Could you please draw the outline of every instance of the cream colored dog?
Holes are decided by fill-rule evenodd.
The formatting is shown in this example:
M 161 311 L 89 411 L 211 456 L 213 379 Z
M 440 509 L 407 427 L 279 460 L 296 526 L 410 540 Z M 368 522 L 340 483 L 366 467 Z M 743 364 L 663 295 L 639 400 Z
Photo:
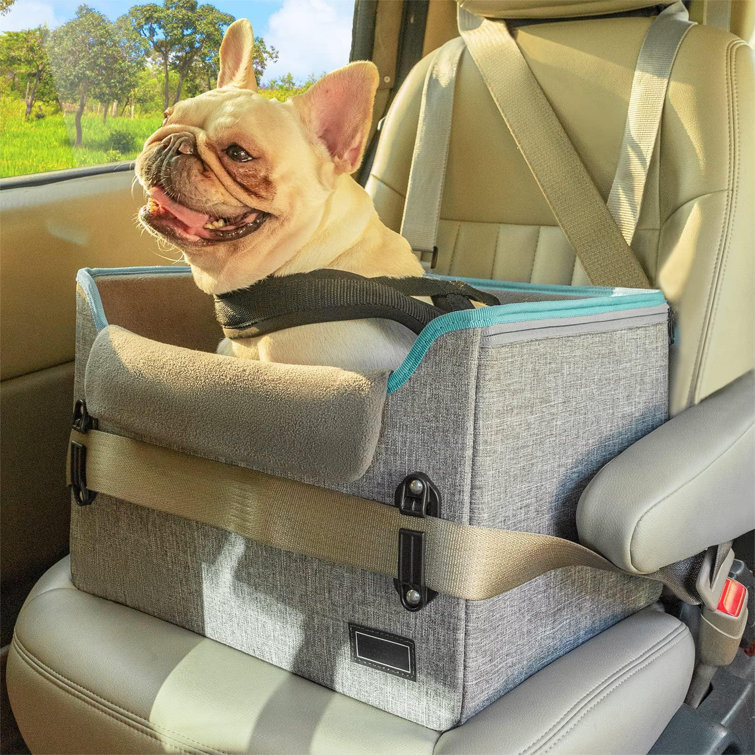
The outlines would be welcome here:
M 253 32 L 248 20 L 242 19 L 229 26 L 220 49 L 220 71 L 217 89 L 178 103 L 166 112 L 164 123 L 148 140 L 136 163 L 136 174 L 150 197 L 139 218 L 150 230 L 178 247 L 191 267 L 196 284 L 206 293 L 219 293 L 246 287 L 265 277 L 333 268 L 365 275 L 399 277 L 421 275 L 424 271 L 406 241 L 381 223 L 369 196 L 350 176 L 360 164 L 370 126 L 379 73 L 372 62 L 356 62 L 325 76 L 306 92 L 283 103 L 257 95 L 252 63 Z M 392 321 L 363 320 L 300 326 L 256 338 L 222 341 L 219 352 L 267 361 L 340 366 L 348 369 L 395 368 L 403 359 L 415 338 L 411 331 Z

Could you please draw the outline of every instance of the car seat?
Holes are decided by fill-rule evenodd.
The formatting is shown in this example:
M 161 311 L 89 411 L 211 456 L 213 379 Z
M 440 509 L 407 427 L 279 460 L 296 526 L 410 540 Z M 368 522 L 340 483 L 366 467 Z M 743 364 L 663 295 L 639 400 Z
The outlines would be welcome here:
M 331 691 L 226 646 L 140 612 L 75 589 L 63 561 L 41 579 L 21 612 L 9 661 L 9 691 L 22 734 L 33 751 L 110 752 L 132 751 L 379 752 L 648 751 L 687 696 L 695 655 L 691 634 L 682 622 L 656 605 L 621 621 L 544 667 L 458 728 L 439 733 Z M 633 246 L 647 274 L 673 304 L 678 335 L 672 348 L 671 411 L 676 417 L 628 449 L 601 471 L 583 496 L 581 539 L 628 571 L 644 572 L 655 561 L 672 563 L 751 529 L 751 478 L 747 469 L 753 434 L 751 383 L 739 378 L 753 368 L 751 306 L 753 181 L 745 169 L 753 160 L 753 53 L 745 43 L 719 30 L 696 26 L 686 35 L 672 71 L 662 125 Z M 459 68 L 435 273 L 539 283 L 588 283 L 466 52 Z M 481 2 L 464 2 L 470 11 L 489 17 L 539 22 L 515 23 L 517 43 L 599 189 L 607 196 L 618 157 L 635 60 L 650 20 L 633 12 L 645 2 Z M 385 222 L 399 229 L 425 77 L 432 55 L 411 72 L 386 120 L 368 187 Z M 553 615 L 542 631 L 567 631 Z M 522 605 L 522 622 L 528 622 L 528 606 Z

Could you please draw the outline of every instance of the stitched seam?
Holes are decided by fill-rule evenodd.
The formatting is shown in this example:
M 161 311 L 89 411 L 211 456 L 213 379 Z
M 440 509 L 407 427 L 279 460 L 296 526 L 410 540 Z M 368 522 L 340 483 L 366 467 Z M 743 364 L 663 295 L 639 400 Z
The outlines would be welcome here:
M 570 281 L 570 285 L 575 285 L 575 281 L 577 262 L 577 255 L 571 250 L 573 253 L 573 258 L 574 256 L 571 275 Z
M 494 278 L 494 273 L 496 265 L 501 234 L 502 226 L 498 224 L 496 236 L 495 244 L 492 257 L 491 267 L 489 276 L 492 281 Z
M 675 627 L 648 648 L 645 649 L 618 669 L 614 670 L 588 691 L 567 710 L 561 716 L 548 730 L 532 741 L 520 751 L 519 755 L 523 755 L 532 748 L 538 746 L 555 732 L 581 706 L 591 697 L 598 693 L 609 683 L 619 677 L 627 670 L 655 652 L 678 633 L 682 631 L 682 627 Z
M 663 231 L 667 223 L 681 210 L 691 203 L 697 202 L 702 199 L 724 193 L 725 193 L 729 190 L 725 188 L 720 189 L 707 192 L 691 197 L 683 202 L 672 211 L 668 215 L 663 222 L 661 229 L 648 229 L 651 230 L 658 230 Z M 642 231 L 647 229 L 638 229 Z
M 738 91 L 736 73 L 736 56 L 738 49 L 745 43 L 730 43 L 729 57 L 728 61 L 731 67 L 730 95 L 731 107 L 730 151 L 731 189 L 730 200 L 728 204 L 728 217 L 724 217 L 726 226 L 720 267 L 715 283 L 715 295 L 712 301 L 712 310 L 706 328 L 701 349 L 700 368 L 700 373 L 698 377 L 698 385 L 702 383 L 708 363 L 707 358 L 709 335 L 713 330 L 720 304 L 721 296 L 717 294 L 722 287 L 725 279 L 731 249 L 730 240 L 732 233 L 733 218 L 738 201 L 739 177 L 739 166 L 736 158 L 738 150 Z
M 657 134 L 657 159 L 655 167 L 655 194 L 657 205 L 657 219 L 658 227 L 655 243 L 652 284 L 657 287 L 657 283 L 662 232 L 663 225 L 661 218 L 663 211 L 661 188 L 664 160 L 664 142 L 663 134 L 664 122 L 663 113 L 669 100 L 669 80 L 666 91 Z M 633 243 L 641 230 L 640 223 L 643 208 L 641 204 L 638 220 L 632 240 Z M 649 169 L 652 167 L 652 155 Z M 642 201 L 644 205 L 644 196 Z
M 712 278 L 706 303 L 702 329 L 692 372 L 688 394 L 688 403 L 694 403 L 695 397 L 699 383 L 702 363 L 707 347 L 708 338 L 712 317 L 713 302 L 719 289 L 721 260 L 726 251 L 726 243 L 731 222 L 732 195 L 734 186 L 733 143 L 734 136 L 732 82 L 731 72 L 732 64 L 732 50 L 740 46 L 740 41 L 732 40 L 727 46 L 727 57 L 725 75 L 726 79 L 728 135 L 728 170 L 726 198 L 718 246 L 711 273 Z
M 541 235 L 542 227 L 543 226 L 539 226 L 534 250 L 530 269 L 528 279 L 531 284 L 535 266 L 535 262 L 538 252 Z
M 384 180 L 379 177 L 374 173 L 370 173 L 369 178 L 373 179 L 396 194 L 400 197 L 405 199 L 405 195 L 389 184 Z
M 676 488 L 657 501 L 641 514 L 634 527 L 630 541 L 629 555 L 632 568 L 642 571 L 635 565 L 633 552 L 637 535 L 643 519 L 656 508 L 670 498 L 675 495 L 703 475 L 715 464 L 731 451 L 752 429 L 754 423 L 750 423 L 740 435 L 736 437 L 733 441 L 704 467 L 689 479 L 684 481 Z
M 161 739 L 155 733 L 143 730 L 137 722 L 132 722 L 120 717 L 114 712 L 98 705 L 81 693 L 70 688 L 54 677 L 48 676 L 42 669 L 38 667 L 31 655 L 21 649 L 20 643 L 14 643 L 20 659 L 25 663 L 28 668 L 43 679 L 74 699 L 101 714 L 110 718 L 116 723 L 152 740 L 162 743 Z M 195 751 L 185 749 L 182 743 L 177 743 L 182 745 L 179 751 L 183 753 L 190 753 Z
M 461 234 L 461 221 L 457 225 L 456 232 L 451 250 L 451 254 L 448 266 L 448 274 L 453 274 L 453 266 L 455 259 L 459 238 Z
M 653 657 L 651 657 L 615 684 L 575 719 L 571 725 L 554 741 L 550 745 L 544 752 L 549 752 L 575 728 L 583 718 L 627 681 L 646 667 L 660 658 L 680 643 L 684 636 L 683 631 L 680 631 L 677 638 L 673 642 L 669 642 L 664 648 Z
M 471 501 L 472 481 L 474 477 L 474 467 L 476 452 L 474 442 L 477 435 L 477 428 L 479 404 L 477 397 L 479 391 L 481 338 L 478 333 L 475 351 L 476 363 L 475 361 L 474 398 L 472 406 L 472 436 L 471 440 L 472 456 L 470 461 L 467 494 L 466 499 Z M 468 601 L 464 600 L 463 605 L 463 621 L 462 625 L 464 634 L 462 642 L 463 653 L 462 664 L 462 679 L 461 696 L 459 708 L 459 720 L 465 712 L 467 681 L 467 659 L 469 634 L 467 630 L 468 612 Z M 471 520 L 467 511 L 466 521 Z
M 30 605 L 43 595 L 48 595 L 52 593 L 60 591 L 73 590 L 78 590 L 72 583 L 70 587 L 56 587 L 44 590 L 40 592 L 32 598 L 25 603 L 26 606 Z
M 116 712 L 133 717 L 138 722 L 143 722 L 150 728 L 156 731 L 159 729 L 169 734 L 173 734 L 177 737 L 214 753 L 222 752 L 167 727 L 157 726 L 140 715 L 101 696 L 84 686 L 77 683 L 51 668 L 28 650 L 14 634 L 13 643 L 28 665 L 36 665 L 48 675 L 60 683 L 73 689 L 82 695 L 87 695 L 105 705 L 110 707 Z

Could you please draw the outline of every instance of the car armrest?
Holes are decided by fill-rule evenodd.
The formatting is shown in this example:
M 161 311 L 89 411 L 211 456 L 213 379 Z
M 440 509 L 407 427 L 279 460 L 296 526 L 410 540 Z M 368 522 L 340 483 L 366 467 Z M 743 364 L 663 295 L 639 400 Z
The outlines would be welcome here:
M 632 445 L 601 469 L 582 494 L 577 511 L 577 524 L 581 542 L 597 551 L 628 572 L 646 574 L 701 552 L 710 546 L 728 541 L 755 528 L 755 373 L 749 372 L 695 406 L 684 411 Z

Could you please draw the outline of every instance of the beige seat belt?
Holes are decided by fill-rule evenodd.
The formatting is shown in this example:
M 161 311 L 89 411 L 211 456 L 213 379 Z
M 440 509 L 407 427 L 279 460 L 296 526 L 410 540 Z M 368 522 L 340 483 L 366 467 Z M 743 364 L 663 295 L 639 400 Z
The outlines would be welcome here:
M 662 113 L 673 63 L 683 39 L 693 24 L 688 18 L 687 10 L 681 2 L 677 2 L 662 11 L 650 26 L 639 54 L 634 74 L 624 134 L 616 173 L 607 204 L 609 210 L 628 245 L 632 243 L 638 221 L 650 164 L 660 128 Z
M 594 284 L 649 286 L 648 280 L 603 203 L 602 199 L 513 39 L 502 22 L 483 21 L 462 10 L 460 14 L 460 27 L 474 59 L 490 91 L 564 231 Z M 450 133 L 454 86 L 447 83 L 448 70 L 456 71 L 461 52 L 450 44 L 439 51 L 426 79 L 401 231 L 416 250 L 429 251 L 436 247 L 438 222 Z M 636 105 L 629 110 L 620 162 L 629 165 L 614 181 L 615 204 L 621 198 L 639 195 L 640 201 L 633 204 L 638 214 L 649 164 L 646 160 L 637 168 L 636 161 L 624 156 L 635 148 L 632 137 L 638 133 L 643 136 L 643 147 L 652 155 L 671 67 L 682 37 L 689 27 L 683 6 L 678 2 L 665 10 L 651 25 L 652 31 L 662 17 L 661 29 L 647 36 L 637 61 L 637 72 L 650 71 L 646 76 L 635 76 L 631 98 Z M 513 120 L 523 134 L 524 143 L 517 136 L 499 101 L 501 96 L 513 99 Z M 427 151 L 419 148 L 426 143 L 434 144 L 443 161 L 427 159 Z M 546 120 L 543 132 L 526 128 L 534 117 Z M 495 78 L 511 78 L 512 82 L 501 91 L 489 82 Z M 436 109 L 447 117 L 424 120 L 423 115 Z M 440 105 L 426 105 L 425 98 L 430 96 L 448 100 Z M 540 167 L 537 175 L 525 149 L 534 150 L 534 162 Z M 440 70 L 444 72 L 444 86 L 432 85 Z M 550 156 L 566 151 L 561 160 L 554 162 Z M 607 270 L 616 259 L 616 273 Z M 631 213 L 625 227 L 633 229 Z M 493 66 L 493 74 L 479 66 Z M 534 99 L 531 108 L 526 101 L 529 95 Z M 647 95 L 650 105 L 640 105 Z M 557 214 L 553 200 L 561 212 Z
M 424 80 L 420 109 L 400 232 L 409 242 L 413 251 L 417 254 L 426 270 L 435 268 L 438 251 L 437 241 L 442 199 L 445 183 L 457 72 L 461 56 L 466 46 L 462 38 L 458 37 L 439 48 Z
M 460 57 L 465 47 L 464 41 L 459 37 L 443 46 L 435 57 L 424 82 L 417 132 L 408 183 L 401 233 L 428 268 L 434 267 L 437 253 L 437 233 L 450 139 L 456 73 Z
M 427 537 L 425 578 L 428 589 L 467 600 L 483 600 L 505 592 L 551 570 L 570 566 L 586 566 L 612 572 L 622 571 L 599 554 L 574 542 L 554 536 L 457 524 L 440 518 L 405 516 L 397 507 L 195 456 L 97 430 L 75 431 L 71 433 L 71 452 L 84 459 L 84 470 L 75 473 L 77 484 L 85 483 L 86 491 L 93 491 L 232 532 L 271 547 L 396 577 L 399 557 L 399 532 L 408 528 Z M 662 572 L 642 576 L 664 581 Z M 95 499 L 93 505 L 108 505 L 106 501 Z M 69 462 L 69 485 L 72 466 Z

